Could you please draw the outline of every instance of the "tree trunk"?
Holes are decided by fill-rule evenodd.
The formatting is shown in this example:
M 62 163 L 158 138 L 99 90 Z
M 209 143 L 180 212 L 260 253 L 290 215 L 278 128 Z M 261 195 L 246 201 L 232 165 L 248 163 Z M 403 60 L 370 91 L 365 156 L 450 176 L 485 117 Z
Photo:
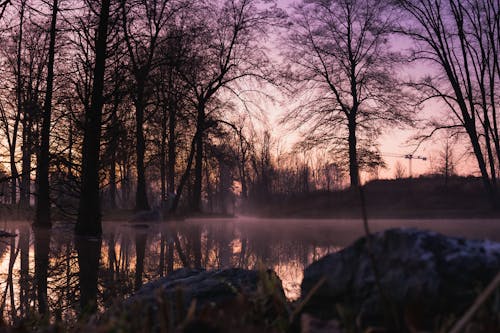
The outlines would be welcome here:
M 496 186 L 493 186 L 489 177 L 486 164 L 482 150 L 480 145 L 475 127 L 473 122 L 467 121 L 464 126 L 470 138 L 473 149 L 481 174 L 483 182 L 490 204 L 493 209 L 498 209 L 500 206 L 498 202 L 498 197 L 497 190 Z
M 174 107 L 171 107 L 169 111 L 169 119 L 168 138 L 169 136 L 168 145 L 168 168 L 167 175 L 168 173 L 167 187 L 168 191 L 174 193 L 175 191 L 175 175 L 176 153 L 176 111 Z
M 13 177 L 11 183 L 11 202 L 14 206 L 16 204 L 17 196 L 17 186 L 18 174 L 15 162 L 15 157 L 17 137 L 18 127 L 22 112 L 22 87 L 21 64 L 21 57 L 22 47 L 23 33 L 25 1 L 22 1 L 20 10 L 19 15 L 20 15 L 19 22 L 19 31 L 17 48 L 16 71 L 16 88 L 17 110 L 13 133 L 12 141 L 10 149 L 10 160 L 11 174 Z M 24 116 L 23 118 L 23 124 L 25 123 Z
M 196 138 L 196 146 L 195 169 L 195 178 L 194 182 L 193 195 L 191 205 L 192 212 L 196 212 L 197 213 L 201 212 L 201 202 L 203 170 L 203 137 L 205 117 L 205 111 L 203 105 L 198 107 L 197 128 L 197 133 L 199 134 Z
M 162 107 L 161 131 L 160 154 L 160 167 L 161 189 L 161 206 L 162 208 L 166 207 L 167 199 L 166 171 L 167 165 L 166 157 L 167 143 L 167 111 L 165 107 Z
M 76 227 L 76 234 L 83 235 L 96 236 L 102 233 L 100 205 L 99 178 L 99 161 L 101 130 L 103 99 L 103 95 L 108 24 L 110 0 L 103 0 L 101 5 L 100 16 L 95 52 L 96 58 L 95 62 L 93 86 L 91 101 L 91 105 L 85 115 L 85 128 L 82 158 L 82 171 L 81 190 L 78 217 Z
M 116 169 L 117 163 L 116 152 L 118 148 L 117 142 L 118 138 L 117 132 L 118 122 L 117 113 L 118 105 L 119 101 L 117 96 L 115 96 L 114 106 L 113 107 L 111 117 L 111 142 L 110 140 L 111 149 L 109 149 L 110 155 L 111 153 L 110 160 L 109 170 L 110 176 L 110 209 L 117 209 L 116 197 L 117 191 L 117 185 Z
M 357 148 L 356 127 L 357 125 L 354 117 L 350 115 L 348 122 L 348 130 L 349 134 L 348 138 L 349 152 L 349 162 L 350 184 L 351 187 L 355 187 L 359 185 L 359 171 L 357 153 Z
M 28 208 L 30 205 L 30 187 L 31 163 L 32 141 L 32 132 L 31 128 L 32 124 L 31 119 L 27 119 L 28 112 L 25 109 L 22 124 L 23 129 L 22 136 L 22 168 L 21 166 L 22 175 L 20 185 L 20 204 L 21 208 Z
M 172 206 L 170 209 L 170 213 L 175 213 L 179 203 L 182 192 L 187 181 L 189 176 L 192 165 L 193 159 L 194 159 L 195 147 L 199 133 L 197 132 L 194 137 L 191 143 L 190 154 L 189 153 L 186 169 L 180 180 Z
M 54 0 L 52 11 L 48 57 L 46 89 L 42 119 L 40 150 L 38 157 L 36 181 L 37 189 L 37 200 L 35 221 L 35 225 L 41 227 L 51 227 L 50 208 L 49 168 L 50 158 L 49 151 L 51 118 L 52 104 L 54 69 L 56 27 L 58 7 L 58 0 Z
M 115 209 L 117 208 L 116 197 L 117 190 L 116 183 L 116 152 L 113 150 L 111 153 L 111 159 L 109 169 L 110 167 L 110 207 L 111 209 Z
M 137 145 L 136 154 L 137 180 L 136 199 L 135 210 L 138 211 L 150 209 L 148 201 L 146 188 L 145 167 L 144 163 L 145 149 L 145 141 L 143 129 L 145 107 L 144 106 L 143 93 L 144 82 L 140 81 L 138 83 L 138 89 L 137 100 L 135 104 L 136 114 L 136 139 Z

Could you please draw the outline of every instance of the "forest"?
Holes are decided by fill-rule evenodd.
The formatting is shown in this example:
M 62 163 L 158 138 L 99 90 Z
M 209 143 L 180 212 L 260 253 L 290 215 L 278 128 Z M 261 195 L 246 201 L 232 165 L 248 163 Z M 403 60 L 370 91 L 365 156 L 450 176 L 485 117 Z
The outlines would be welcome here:
M 374 172 L 385 165 L 377 138 L 395 128 L 420 129 L 414 137 L 415 146 L 440 133 L 466 147 L 492 209 L 498 206 L 497 178 L 500 156 L 498 117 L 500 78 L 500 4 L 491 0 L 457 1 L 404 0 L 386 1 L 305 1 L 296 3 L 249 0 L 212 1 L 194 0 L 138 0 L 70 1 L 4 0 L 0 5 L 2 41 L 0 107 L 1 178 L 3 211 L 31 212 L 37 226 L 50 227 L 53 218 L 75 220 L 77 234 L 100 235 L 103 211 L 126 209 L 137 211 L 160 210 L 166 216 L 181 211 L 187 214 L 234 211 L 235 202 L 264 201 L 273 195 L 361 186 L 363 173 Z M 278 140 L 285 130 L 298 138 L 290 148 Z M 281 108 L 278 125 L 268 119 Z M 447 175 L 450 168 L 447 159 L 443 167 Z

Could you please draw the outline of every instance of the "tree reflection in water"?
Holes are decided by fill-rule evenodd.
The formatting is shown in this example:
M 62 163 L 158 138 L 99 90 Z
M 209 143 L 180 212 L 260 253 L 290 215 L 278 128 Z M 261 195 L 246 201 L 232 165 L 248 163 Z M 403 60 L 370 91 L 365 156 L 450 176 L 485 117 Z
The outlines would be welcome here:
M 78 257 L 79 273 L 80 299 L 80 310 L 88 314 L 94 312 L 97 308 L 98 275 L 100 257 L 101 255 L 101 246 L 102 242 L 101 238 L 77 237 L 75 239 L 75 245 Z
M 338 233 L 328 228 L 319 229 L 311 233 L 304 233 L 303 229 L 286 224 L 269 226 L 256 223 L 246 223 L 231 221 L 195 221 L 154 224 L 146 228 L 137 229 L 124 222 L 105 223 L 102 239 L 75 238 L 71 230 L 55 226 L 52 231 L 45 229 L 32 229 L 28 223 L 8 223 L 5 230 L 18 234 L 17 238 L 3 240 L 0 244 L 0 293 L 4 321 L 10 324 L 35 312 L 67 320 L 77 319 L 83 308 L 85 313 L 104 309 L 114 302 L 127 297 L 145 283 L 165 275 L 181 267 L 203 267 L 209 269 L 232 267 L 249 268 L 269 267 L 277 271 L 282 280 L 288 297 L 297 298 L 303 269 L 315 257 L 337 249 Z
M 43 315 L 47 314 L 49 309 L 48 306 L 48 285 L 49 263 L 49 255 L 51 235 L 51 229 L 45 228 L 38 228 L 34 227 L 33 229 L 35 244 L 35 275 L 36 291 L 38 308 L 38 312 Z

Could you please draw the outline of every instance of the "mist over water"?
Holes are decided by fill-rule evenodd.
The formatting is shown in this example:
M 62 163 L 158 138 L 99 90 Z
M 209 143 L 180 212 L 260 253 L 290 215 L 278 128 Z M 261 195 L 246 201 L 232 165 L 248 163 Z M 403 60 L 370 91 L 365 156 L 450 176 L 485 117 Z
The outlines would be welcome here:
M 75 238 L 67 226 L 57 224 L 51 231 L 32 229 L 30 223 L 5 222 L 1 229 L 18 234 L 16 238 L 0 240 L 0 287 L 4 321 L 9 322 L 30 312 L 44 312 L 70 320 L 82 309 L 93 308 L 104 309 L 114 302 L 130 295 L 144 284 L 185 266 L 212 269 L 235 267 L 251 269 L 272 268 L 282 280 L 286 295 L 291 300 L 300 297 L 300 285 L 305 267 L 326 254 L 338 251 L 363 235 L 362 221 L 353 219 L 322 220 L 286 219 L 263 219 L 242 217 L 233 219 L 192 219 L 184 221 L 153 224 L 134 224 L 118 221 L 104 223 L 102 239 Z M 410 220 L 387 219 L 369 221 L 372 232 L 398 226 L 436 230 L 449 235 L 480 239 L 500 240 L 500 226 L 493 220 Z

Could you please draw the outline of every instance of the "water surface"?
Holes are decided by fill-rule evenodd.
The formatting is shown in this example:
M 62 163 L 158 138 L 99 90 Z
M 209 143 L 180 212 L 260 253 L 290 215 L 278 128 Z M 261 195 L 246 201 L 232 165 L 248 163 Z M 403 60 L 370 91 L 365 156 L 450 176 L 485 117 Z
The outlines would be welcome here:
M 58 224 L 50 231 L 32 229 L 30 223 L 4 222 L 0 224 L 0 229 L 16 233 L 18 237 L 0 239 L 0 300 L 4 321 L 11 322 L 32 312 L 48 313 L 54 318 L 72 319 L 82 308 L 97 307 L 101 309 L 131 294 L 145 283 L 166 275 L 173 270 L 187 266 L 211 269 L 229 267 L 274 269 L 282 280 L 287 298 L 294 299 L 300 296 L 300 285 L 304 267 L 326 254 L 338 251 L 363 235 L 362 221 L 358 220 L 327 220 L 238 218 L 234 219 L 193 219 L 184 221 L 153 224 L 132 224 L 122 221 L 104 222 L 102 239 L 82 239 L 74 237 L 70 225 Z M 370 220 L 372 232 L 398 226 L 430 229 L 454 236 L 500 241 L 500 222 L 495 220 L 439 220 L 393 220 Z

